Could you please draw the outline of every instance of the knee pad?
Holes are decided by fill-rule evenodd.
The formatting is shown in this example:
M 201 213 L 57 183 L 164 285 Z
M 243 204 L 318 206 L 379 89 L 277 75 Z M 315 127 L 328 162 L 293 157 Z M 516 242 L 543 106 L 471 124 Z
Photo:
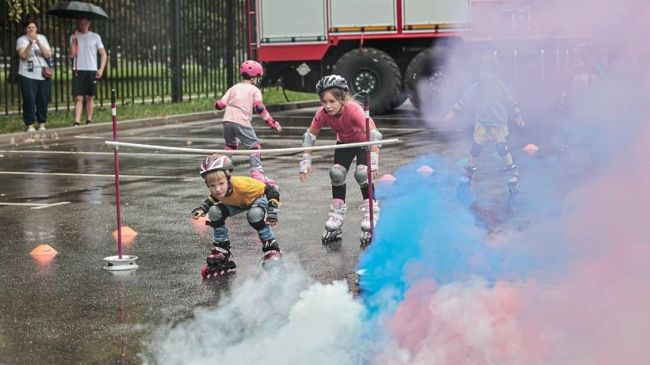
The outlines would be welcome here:
M 483 145 L 477 143 L 473 143 L 470 152 L 471 156 L 475 157 L 473 158 L 478 158 L 480 155 L 482 151 L 483 147 Z
M 259 230 L 266 226 L 265 219 L 265 209 L 258 205 L 254 205 L 248 210 L 247 214 L 247 218 L 248 222 L 254 229 Z
M 345 179 L 347 172 L 347 170 L 342 165 L 336 164 L 330 168 L 329 173 L 331 181 L 332 186 L 341 186 L 345 185 Z
M 356 180 L 360 187 L 364 188 L 368 186 L 368 178 L 367 173 L 368 169 L 366 165 L 357 165 L 354 174 L 354 176 Z
M 208 212 L 209 222 L 205 223 L 215 228 L 224 226 L 226 218 L 229 216 L 229 212 L 227 208 L 222 204 L 216 204 L 211 206 Z
M 510 151 L 509 150 L 508 145 L 504 142 L 499 142 L 495 144 L 495 148 L 498 154 L 502 157 L 503 157 L 507 156 Z
M 238 146 L 237 144 L 233 145 L 230 145 L 226 144 L 224 149 L 227 150 L 235 150 L 239 147 Z

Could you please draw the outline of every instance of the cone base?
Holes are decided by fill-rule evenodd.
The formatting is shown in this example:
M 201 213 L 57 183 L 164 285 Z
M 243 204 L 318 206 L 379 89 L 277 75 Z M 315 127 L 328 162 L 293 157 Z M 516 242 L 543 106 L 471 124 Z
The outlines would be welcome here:
M 133 270 L 139 267 L 134 261 L 139 257 L 128 255 L 122 255 L 122 259 L 118 256 L 113 256 L 105 257 L 104 260 L 108 263 L 102 268 L 108 271 L 120 271 Z

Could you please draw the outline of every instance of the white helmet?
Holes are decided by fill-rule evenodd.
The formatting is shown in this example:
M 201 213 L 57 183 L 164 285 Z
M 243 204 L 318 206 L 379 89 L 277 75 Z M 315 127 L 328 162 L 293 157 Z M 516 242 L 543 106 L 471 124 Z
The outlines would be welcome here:
M 213 154 L 206 157 L 202 163 L 200 167 L 200 175 L 203 177 L 209 172 L 221 170 L 230 173 L 232 173 L 234 169 L 234 165 L 229 157 L 225 155 L 217 154 Z
M 345 91 L 349 91 L 349 89 L 346 79 L 339 75 L 328 75 L 319 80 L 316 86 L 317 93 L 320 93 L 325 90 L 332 88 L 339 88 Z

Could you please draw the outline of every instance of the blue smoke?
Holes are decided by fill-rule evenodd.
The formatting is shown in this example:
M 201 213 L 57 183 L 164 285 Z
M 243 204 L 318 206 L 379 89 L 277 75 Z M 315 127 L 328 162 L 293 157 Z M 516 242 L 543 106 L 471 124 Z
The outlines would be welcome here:
M 494 215 L 496 220 L 504 220 L 505 213 L 499 210 L 508 204 L 489 206 L 481 214 L 477 214 L 476 201 L 470 196 L 462 201 L 457 198 L 457 183 L 461 171 L 456 164 L 435 155 L 421 157 L 396 172 L 396 181 L 391 184 L 379 183 L 377 189 L 377 196 L 381 203 L 381 218 L 372 244 L 360 259 L 359 268 L 364 273 L 361 277 L 361 290 L 371 315 L 387 309 L 393 303 L 400 302 L 411 285 L 421 280 L 433 279 L 439 285 L 480 277 L 490 282 L 497 280 L 518 280 L 548 264 L 543 265 L 536 257 L 522 247 L 494 248 L 486 244 L 487 231 L 480 215 Z M 436 171 L 429 176 L 417 172 L 417 167 L 427 164 Z M 508 193 L 504 189 L 502 199 L 508 201 Z M 550 209 L 547 213 L 551 214 L 556 209 Z

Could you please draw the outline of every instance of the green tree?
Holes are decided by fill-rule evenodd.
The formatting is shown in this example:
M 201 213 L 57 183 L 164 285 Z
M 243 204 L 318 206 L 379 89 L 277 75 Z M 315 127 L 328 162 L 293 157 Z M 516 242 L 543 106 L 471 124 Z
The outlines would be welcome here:
M 20 23 L 24 14 L 28 14 L 30 13 L 35 14 L 39 14 L 39 9 L 36 7 L 35 0 L 6 0 L 5 4 L 7 8 L 5 9 L 8 16 L 11 21 L 16 23 Z

